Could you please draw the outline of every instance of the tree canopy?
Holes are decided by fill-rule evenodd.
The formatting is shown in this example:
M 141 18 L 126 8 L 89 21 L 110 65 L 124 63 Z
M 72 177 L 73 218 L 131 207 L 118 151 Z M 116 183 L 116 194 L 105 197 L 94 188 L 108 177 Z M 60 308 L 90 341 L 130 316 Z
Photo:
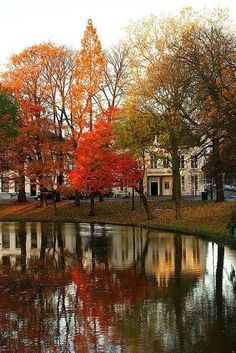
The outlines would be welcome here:
M 12 137 L 16 136 L 17 132 L 17 127 L 19 122 L 18 117 L 18 105 L 16 101 L 12 95 L 9 92 L 5 91 L 1 91 L 0 94 L 0 135 L 2 140 L 5 137 Z

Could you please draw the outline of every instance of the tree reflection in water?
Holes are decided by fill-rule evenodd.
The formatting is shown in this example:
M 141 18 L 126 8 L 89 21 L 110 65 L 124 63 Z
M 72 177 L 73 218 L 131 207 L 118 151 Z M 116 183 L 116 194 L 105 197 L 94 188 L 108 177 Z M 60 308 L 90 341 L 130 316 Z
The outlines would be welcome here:
M 16 266 L 9 268 L 2 267 L 0 273 L 1 277 L 0 294 L 1 298 L 0 305 L 0 334 L 1 352 L 38 352 L 53 351 L 57 344 L 53 337 L 60 337 L 60 330 L 57 328 L 61 327 L 60 320 L 67 322 L 67 311 L 62 309 L 65 308 L 66 294 L 66 287 L 70 282 L 69 269 L 63 272 L 63 248 L 60 231 L 56 232 L 60 251 L 60 255 L 56 261 L 54 250 L 52 253 L 47 249 L 48 241 L 48 236 L 44 222 L 42 225 L 42 238 L 39 257 L 34 259 L 29 260 L 26 272 L 26 224 L 20 223 L 16 234 L 20 247 L 20 267 Z M 61 351 L 66 352 L 70 352 L 67 344 Z M 66 335 L 69 338 L 69 329 L 67 326 Z
M 214 255 L 214 267 L 210 268 L 210 253 L 207 243 L 197 238 L 145 230 L 133 227 L 108 227 L 100 225 L 70 224 L 15 224 L 14 233 L 2 228 L 2 241 L 3 245 L 0 272 L 0 353 L 23 352 L 47 353 L 56 352 L 121 353 L 146 352 L 150 353 L 231 352 L 236 345 L 236 321 L 235 296 L 230 275 L 225 276 L 225 259 L 228 250 L 219 245 Z M 233 265 L 228 258 L 229 268 Z
M 115 271 L 108 269 L 96 269 L 89 272 L 80 267 L 75 267 L 72 272 L 72 279 L 77 285 L 77 291 L 80 303 L 79 307 L 77 311 L 78 316 L 83 318 L 82 326 L 76 336 L 76 339 L 78 351 L 88 352 L 92 349 L 93 352 L 98 352 L 99 345 L 99 352 L 104 352 L 109 345 L 119 344 L 121 337 L 118 329 L 119 317 L 118 313 L 120 308 L 127 308 L 141 303 L 144 297 L 155 293 L 156 289 L 155 285 L 146 281 L 141 275 L 131 271 L 125 271 L 119 270 Z

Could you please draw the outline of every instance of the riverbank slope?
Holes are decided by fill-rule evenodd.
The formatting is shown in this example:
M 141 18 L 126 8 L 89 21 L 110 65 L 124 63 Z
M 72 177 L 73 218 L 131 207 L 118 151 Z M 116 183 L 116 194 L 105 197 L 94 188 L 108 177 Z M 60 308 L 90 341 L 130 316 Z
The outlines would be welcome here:
M 0 203 L 0 221 L 52 221 L 75 222 L 89 222 L 119 224 L 132 225 L 137 225 L 197 235 L 225 242 L 236 242 L 233 237 L 226 236 L 226 227 L 231 214 L 235 207 L 235 203 L 231 202 L 217 203 L 209 201 L 182 201 L 181 208 L 181 219 L 177 221 L 175 219 L 174 203 L 170 201 L 157 201 L 149 202 L 152 215 L 152 219 L 147 222 L 145 214 L 139 200 L 135 200 L 135 209 L 131 211 L 131 200 L 112 199 L 101 202 L 96 201 L 96 215 L 92 217 L 88 217 L 89 208 L 89 204 L 88 200 L 82 201 L 80 207 L 75 207 L 73 201 L 63 201 L 57 204 L 58 214 L 55 214 L 52 204 L 50 204 L 45 208 L 39 208 L 39 201 L 30 201 L 24 205 L 17 205 L 13 200 L 6 203 Z

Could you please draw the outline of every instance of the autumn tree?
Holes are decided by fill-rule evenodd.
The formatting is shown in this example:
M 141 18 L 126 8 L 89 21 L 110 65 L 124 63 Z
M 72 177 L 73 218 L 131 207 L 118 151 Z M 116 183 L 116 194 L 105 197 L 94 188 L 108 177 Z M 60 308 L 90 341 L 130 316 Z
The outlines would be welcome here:
M 32 166 L 37 164 L 44 159 L 45 149 L 42 152 L 42 143 L 48 138 L 52 145 L 55 140 L 60 141 L 61 144 L 70 138 L 71 132 L 74 127 L 69 109 L 70 105 L 70 87 L 72 79 L 73 63 L 73 53 L 64 47 L 57 47 L 51 43 L 34 45 L 26 49 L 19 54 L 12 57 L 8 70 L 4 73 L 2 78 L 4 85 L 10 89 L 19 103 L 19 112 L 20 124 L 19 122 L 20 135 L 16 142 L 16 145 L 11 148 L 11 159 L 16 162 L 12 164 L 20 181 L 19 201 L 26 201 L 24 184 L 27 171 L 31 170 L 27 177 L 32 178 Z M 61 147 L 58 151 L 54 151 L 53 163 L 56 161 L 61 167 L 56 169 L 58 173 L 57 177 L 59 186 L 63 181 L 63 176 L 62 171 L 65 167 L 64 157 L 63 149 Z M 39 180 L 31 179 L 32 183 L 42 185 L 42 172 L 38 176 Z M 65 149 L 67 155 L 65 158 L 68 159 L 67 146 Z M 55 170 L 52 167 L 53 176 Z M 31 151 L 30 147 L 29 141 L 31 141 Z M 31 136 L 35 136 L 34 140 Z M 31 167 L 28 168 L 30 162 Z
M 94 203 L 95 194 L 99 193 L 103 194 L 115 186 L 129 186 L 133 187 L 137 186 L 139 181 L 142 177 L 142 172 L 138 168 L 136 162 L 132 156 L 127 153 L 116 150 L 114 135 L 111 122 L 104 121 L 100 121 L 94 126 L 94 130 L 83 134 L 76 150 L 75 163 L 75 169 L 70 173 L 69 178 L 75 188 L 86 193 L 90 196 L 90 211 L 89 215 L 93 216 L 95 214 Z
M 60 193 L 61 185 L 59 178 L 60 175 L 65 175 L 70 162 L 71 147 L 69 141 L 59 139 L 57 135 L 54 132 L 54 124 L 46 118 L 41 118 L 36 127 L 32 130 L 30 125 L 29 128 L 25 127 L 24 132 L 29 143 L 31 143 L 31 148 L 28 155 L 27 163 L 25 167 L 25 171 L 28 178 L 34 181 L 34 187 L 37 187 L 41 193 L 40 197 L 41 205 L 43 207 L 47 206 L 47 194 L 49 190 L 52 194 L 52 197 L 55 213 L 57 213 L 56 204 L 56 194 L 58 201 L 60 196 L 55 193 Z M 57 156 L 63 156 L 63 163 L 59 157 Z M 68 163 L 66 163 L 66 154 L 68 157 Z
M 104 76 L 105 59 L 102 51 L 100 42 L 98 38 L 96 30 L 93 25 L 91 20 L 89 18 L 87 25 L 81 44 L 82 44 L 76 62 L 76 66 L 73 74 L 74 80 L 72 88 L 71 103 L 71 108 L 73 113 L 80 121 L 80 125 L 88 127 L 90 131 L 93 129 L 93 125 L 95 121 L 98 108 L 94 99 L 100 88 L 99 88 Z
M 64 149 L 65 153 L 63 153 L 63 149 L 59 149 L 59 151 L 55 152 L 54 158 L 56 157 L 57 161 L 60 165 L 60 171 L 57 177 L 58 186 L 62 186 L 64 181 L 64 175 L 62 171 L 68 163 L 68 148 L 70 144 L 71 154 L 73 154 L 75 141 L 77 137 L 74 130 L 78 130 L 74 117 L 71 110 L 71 87 L 73 79 L 73 71 L 75 67 L 75 57 L 78 54 L 65 46 L 56 46 L 52 43 L 48 43 L 48 49 L 45 54 L 46 58 L 44 65 L 44 69 L 42 72 L 43 80 L 48 83 L 46 104 L 47 116 L 49 120 L 53 123 L 54 127 L 53 126 L 54 141 L 57 140 L 58 146 L 65 144 Z
M 35 46 L 25 50 L 18 55 L 14 55 L 11 59 L 8 71 L 3 74 L 3 82 L 12 92 L 19 103 L 19 129 L 20 133 L 15 143 L 11 148 L 11 152 L 10 157 L 13 162 L 12 167 L 18 179 L 19 188 L 18 201 L 21 202 L 26 202 L 25 183 L 26 174 L 25 171 L 26 164 L 29 158 L 29 146 L 28 135 L 24 133 L 29 126 L 30 123 L 32 131 L 35 127 L 36 119 L 40 119 L 43 111 L 43 100 L 45 96 L 46 86 L 41 77 L 42 67 L 39 52 L 39 47 Z
M 235 79 L 235 62 L 236 58 L 235 43 L 236 43 L 235 36 L 230 28 L 227 16 L 223 11 L 215 10 L 207 16 L 204 16 L 200 13 L 195 14 L 188 11 L 187 16 L 192 19 L 191 24 L 183 29 L 181 38 L 177 41 L 168 44 L 177 54 L 178 60 L 186 65 L 186 72 L 191 72 L 193 82 L 195 89 L 195 99 L 198 105 L 199 112 L 192 117 L 192 126 L 197 126 L 199 132 L 205 141 L 204 146 L 210 151 L 213 176 L 215 180 L 216 188 L 216 201 L 224 201 L 223 180 L 224 164 L 221 157 L 222 144 L 228 144 L 226 140 L 231 139 L 232 142 L 235 138 L 236 134 L 234 127 L 236 110 L 235 99 L 236 88 Z
M 151 219 L 151 214 L 147 200 L 146 194 L 144 191 L 144 180 L 146 169 L 148 162 L 148 157 L 153 148 L 153 144 L 156 134 L 153 123 L 153 118 L 142 111 L 137 107 L 141 102 L 133 98 L 132 100 L 126 101 L 124 105 L 117 111 L 114 126 L 116 133 L 116 143 L 119 149 L 128 151 L 137 160 L 141 170 L 142 170 L 142 177 L 139 182 L 139 185 L 136 186 L 135 191 L 140 195 L 147 217 Z
M 234 142 L 233 142 L 229 139 L 225 139 L 225 141 L 221 142 L 219 154 L 221 162 L 221 164 L 222 172 L 224 176 L 224 180 L 226 184 L 234 184 L 236 180 L 236 147 Z M 214 179 L 215 165 L 214 155 L 210 152 L 209 152 L 207 160 L 205 167 L 205 171 L 208 179 Z
M 135 119 L 136 123 L 140 130 L 147 131 L 146 141 L 149 141 L 150 136 L 155 137 L 159 149 L 169 152 L 173 175 L 173 196 L 176 206 L 176 218 L 180 218 L 180 201 L 181 197 L 180 176 L 180 155 L 191 146 L 197 145 L 198 141 L 189 126 L 188 117 L 196 111 L 197 107 L 192 99 L 192 95 L 194 88 L 192 82 L 192 75 L 186 71 L 186 65 L 179 61 L 176 54 L 168 48 L 168 42 L 166 38 L 175 38 L 178 32 L 175 22 L 167 21 L 164 25 L 163 22 L 158 22 L 155 18 L 151 18 L 132 30 L 131 37 L 133 48 L 131 54 L 130 61 L 132 69 L 132 83 L 124 109 L 127 111 L 131 121 Z M 153 149 L 153 153 L 161 154 Z

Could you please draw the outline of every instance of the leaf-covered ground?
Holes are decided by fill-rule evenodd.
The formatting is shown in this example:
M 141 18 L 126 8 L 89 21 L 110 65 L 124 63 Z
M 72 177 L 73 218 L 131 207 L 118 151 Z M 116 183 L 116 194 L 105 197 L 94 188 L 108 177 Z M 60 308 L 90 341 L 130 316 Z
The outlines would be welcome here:
M 64 201 L 57 203 L 58 215 L 55 214 L 52 204 L 50 204 L 45 208 L 40 208 L 38 201 L 31 201 L 24 205 L 17 205 L 12 201 L 4 204 L 0 204 L 0 220 L 15 221 L 53 221 L 76 222 L 90 222 L 107 223 L 144 225 L 164 229 L 208 236 L 216 236 L 224 238 L 226 231 L 226 227 L 231 213 L 235 206 L 234 202 L 217 203 L 208 201 L 183 201 L 181 207 L 181 219 L 177 221 L 175 219 L 174 203 L 170 201 L 157 201 L 149 203 L 152 214 L 152 219 L 148 222 L 143 208 L 138 199 L 135 203 L 135 210 L 131 211 L 131 201 L 124 199 L 111 200 L 100 202 L 96 201 L 96 214 L 93 218 L 88 216 L 89 210 L 89 200 L 82 201 L 80 207 L 75 207 L 73 201 Z

